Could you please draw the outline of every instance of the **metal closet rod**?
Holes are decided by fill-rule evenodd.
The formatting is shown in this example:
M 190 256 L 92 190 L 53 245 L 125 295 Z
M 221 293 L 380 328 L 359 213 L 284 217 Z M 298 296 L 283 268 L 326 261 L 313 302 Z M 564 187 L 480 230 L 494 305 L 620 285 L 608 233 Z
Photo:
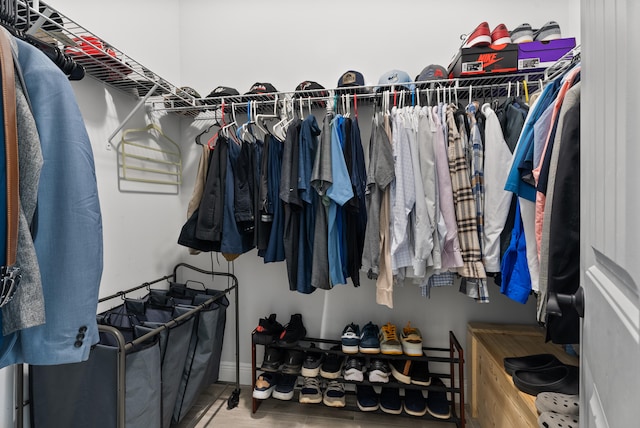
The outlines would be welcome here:
M 199 99 L 203 104 L 196 106 L 192 106 L 164 108 L 158 108 L 158 110 L 183 111 L 200 111 L 217 110 L 224 103 L 226 108 L 246 107 L 248 103 L 260 105 L 269 105 L 273 106 L 274 102 L 283 103 L 292 101 L 317 103 L 347 96 L 351 98 L 357 97 L 358 100 L 365 100 L 381 98 L 387 92 L 409 95 L 415 92 L 416 96 L 423 94 L 431 94 L 435 95 L 439 92 L 447 96 L 452 96 L 469 93 L 467 91 L 506 90 L 511 86 L 512 90 L 516 91 L 518 86 L 522 87 L 525 81 L 527 85 L 539 86 L 544 79 L 528 79 L 528 75 L 524 75 L 520 80 L 472 85 L 459 86 L 458 81 L 445 80 L 439 81 L 415 82 L 416 86 L 415 91 L 404 86 L 412 83 L 384 85 L 375 86 L 386 90 L 370 92 L 371 86 L 354 86 L 342 88 L 331 89 L 277 92 L 261 94 L 249 94 L 224 97 L 216 97 Z M 316 95 L 325 91 L 327 95 Z M 367 92 L 357 92 L 367 90 Z

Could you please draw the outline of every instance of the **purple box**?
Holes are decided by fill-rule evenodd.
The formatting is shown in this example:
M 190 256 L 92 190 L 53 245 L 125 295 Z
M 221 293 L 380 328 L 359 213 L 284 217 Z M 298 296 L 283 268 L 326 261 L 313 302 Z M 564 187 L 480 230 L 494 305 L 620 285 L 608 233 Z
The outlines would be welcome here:
M 576 42 L 575 38 L 565 38 L 549 41 L 536 41 L 518 44 L 518 71 L 529 71 L 545 69 L 552 65 L 557 61 L 562 58 L 576 46 Z

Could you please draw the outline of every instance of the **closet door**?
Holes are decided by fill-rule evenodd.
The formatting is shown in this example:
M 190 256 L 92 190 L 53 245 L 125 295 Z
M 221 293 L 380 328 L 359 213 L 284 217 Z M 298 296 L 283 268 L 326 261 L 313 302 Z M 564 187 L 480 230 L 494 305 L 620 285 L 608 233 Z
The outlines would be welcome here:
M 583 60 L 581 118 L 581 280 L 585 293 L 585 315 L 582 329 L 580 422 L 582 427 L 624 427 L 639 426 L 638 399 L 640 392 L 640 191 L 640 140 L 638 103 L 640 99 L 640 39 L 637 32 L 640 19 L 640 3 L 636 0 L 581 0 Z

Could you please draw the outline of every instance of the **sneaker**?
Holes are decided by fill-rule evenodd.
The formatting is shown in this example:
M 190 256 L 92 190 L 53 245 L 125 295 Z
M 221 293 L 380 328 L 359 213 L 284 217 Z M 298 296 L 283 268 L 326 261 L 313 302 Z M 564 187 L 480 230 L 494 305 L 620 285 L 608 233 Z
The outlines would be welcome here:
M 411 365 L 410 372 L 411 383 L 416 385 L 429 386 L 431 383 L 431 378 L 429 370 L 428 361 L 422 361 L 414 360 Z
M 370 322 L 363 327 L 360 339 L 359 350 L 361 353 L 372 354 L 376 354 L 380 352 L 379 331 L 378 326 Z
M 298 340 L 303 339 L 306 335 L 306 330 L 302 322 L 301 314 L 292 314 L 290 320 L 290 321 L 284 328 L 279 337 L 278 346 L 289 347 L 297 346 Z
M 304 352 L 296 349 L 292 349 L 286 351 L 284 364 L 282 369 L 282 373 L 296 375 L 300 373 L 302 366 L 304 358 Z
M 330 379 L 335 379 L 339 377 L 341 373 L 343 364 L 344 358 L 343 356 L 336 353 L 328 353 L 325 357 L 323 362 L 320 368 L 320 374 L 323 378 Z M 340 350 L 340 346 L 336 345 L 330 349 L 332 350 Z
M 427 401 L 423 395 L 422 390 L 416 389 L 405 389 L 404 402 L 404 409 L 407 414 L 420 417 L 425 415 L 427 411 Z
M 258 376 L 255 383 L 255 387 L 252 394 L 253 398 L 260 399 L 266 399 L 270 397 L 279 379 L 279 373 L 266 373 L 262 373 L 262 374 Z
M 504 44 L 511 43 L 511 39 L 510 34 L 506 26 L 502 23 L 497 26 L 494 29 L 491 33 L 491 45 L 499 45 Z
M 390 323 L 386 323 L 380 330 L 379 337 L 380 345 L 380 349 L 382 354 L 391 355 L 402 355 L 402 347 L 397 335 L 396 326 Z
M 359 346 L 360 340 L 360 332 L 358 324 L 351 323 L 345 327 L 342 333 L 341 339 L 342 347 L 342 352 L 349 354 L 353 354 L 358 353 Z
M 410 370 L 413 362 L 410 360 L 395 359 L 390 362 L 390 366 L 391 372 L 396 380 L 402 383 L 409 384 L 411 383 Z
M 346 403 L 346 399 L 345 395 L 344 384 L 337 381 L 330 381 L 324 393 L 323 402 L 326 405 L 332 407 L 345 407 Z
M 267 347 L 265 351 L 264 358 L 262 365 L 260 368 L 261 370 L 269 372 L 274 372 L 278 371 L 280 367 L 284 362 L 285 358 L 285 354 L 283 350 L 279 348 L 271 347 Z
M 374 383 L 389 383 L 389 368 L 387 364 L 384 360 L 379 359 L 375 359 L 371 361 L 369 369 L 369 382 Z
M 314 377 L 319 375 L 321 365 L 324 359 L 324 353 L 317 348 L 313 342 L 305 354 L 305 358 L 301 370 L 301 375 L 307 377 Z
M 276 321 L 276 314 L 272 314 L 267 318 L 260 318 L 258 325 L 255 330 L 254 339 L 256 343 L 265 345 L 270 343 L 281 334 L 284 328 L 280 323 Z
M 376 411 L 379 407 L 379 398 L 373 387 L 370 385 L 356 385 L 356 396 L 358 408 L 362 411 Z
M 350 381 L 362 382 L 364 377 L 363 375 L 366 370 L 364 361 L 362 358 L 354 357 L 347 357 L 344 367 L 343 374 L 344 379 Z
M 322 394 L 320 386 L 320 381 L 315 377 L 305 377 L 303 386 L 300 391 L 299 400 L 300 403 L 305 403 L 316 404 L 322 402 Z
M 445 386 L 441 380 L 442 379 L 436 377 L 432 379 L 432 385 L 437 386 L 442 388 L 442 390 L 437 390 L 431 389 L 428 391 L 427 402 L 427 410 L 431 416 L 440 419 L 448 419 L 451 415 L 449 403 L 447 399 L 447 392 L 444 390 Z
M 543 25 L 540 29 L 535 31 L 533 34 L 533 39 L 536 41 L 549 41 L 559 39 L 561 38 L 561 32 L 560 27 L 558 23 L 554 21 L 549 21 Z
M 527 23 L 523 23 L 511 31 L 510 35 L 512 42 L 517 44 L 521 43 L 532 42 L 533 40 L 533 31 L 531 25 Z
M 282 375 L 279 379 L 272 394 L 273 398 L 284 400 L 290 400 L 293 398 L 295 386 L 297 381 L 297 375 Z
M 489 46 L 492 41 L 491 36 L 491 32 L 489 26 L 487 22 L 483 22 L 478 25 L 470 35 L 468 35 L 462 48 L 478 47 L 483 46 Z
M 395 414 L 400 414 L 402 411 L 402 404 L 399 392 L 399 388 L 386 387 L 382 387 L 380 398 L 380 409 L 386 413 Z
M 402 329 L 401 340 L 402 348 L 405 355 L 412 356 L 423 356 L 422 345 L 422 337 L 421 333 L 419 329 L 411 326 L 409 321 L 406 326 Z

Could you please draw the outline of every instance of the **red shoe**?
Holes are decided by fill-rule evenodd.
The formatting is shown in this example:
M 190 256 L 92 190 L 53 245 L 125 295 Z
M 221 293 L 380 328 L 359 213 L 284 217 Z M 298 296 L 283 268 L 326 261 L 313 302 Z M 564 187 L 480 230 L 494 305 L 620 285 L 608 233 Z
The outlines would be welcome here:
M 509 31 L 504 24 L 500 24 L 494 28 L 494 29 L 491 33 L 491 44 L 496 45 L 504 44 L 508 43 L 512 43 Z
M 467 48 L 478 46 L 489 46 L 492 41 L 490 29 L 487 22 L 481 22 L 475 29 L 467 38 L 465 43 L 462 47 Z

